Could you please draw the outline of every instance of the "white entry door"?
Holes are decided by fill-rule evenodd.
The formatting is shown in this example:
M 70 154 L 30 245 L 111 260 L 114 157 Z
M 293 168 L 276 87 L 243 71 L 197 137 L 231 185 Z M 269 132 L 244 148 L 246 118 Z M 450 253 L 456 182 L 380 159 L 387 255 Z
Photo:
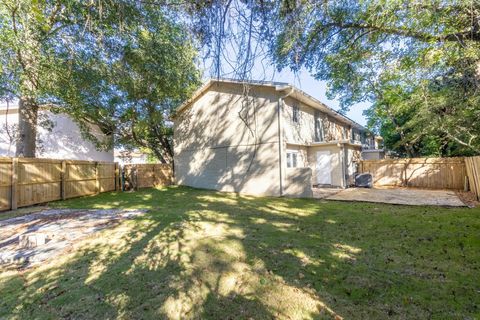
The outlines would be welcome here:
M 321 185 L 330 185 L 332 184 L 331 175 L 331 156 L 330 151 L 317 151 L 316 154 L 316 171 L 317 183 Z

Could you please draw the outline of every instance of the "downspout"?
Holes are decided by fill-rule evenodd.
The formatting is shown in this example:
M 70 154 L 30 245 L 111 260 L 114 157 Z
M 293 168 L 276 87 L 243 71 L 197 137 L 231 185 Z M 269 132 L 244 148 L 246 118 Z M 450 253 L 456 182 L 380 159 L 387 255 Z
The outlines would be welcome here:
M 282 109 L 284 101 L 285 97 L 286 98 L 294 92 L 294 87 L 290 87 L 290 91 L 286 94 L 280 97 L 279 96 L 278 103 L 277 111 L 278 119 L 278 136 L 279 148 L 278 146 L 279 152 L 279 186 L 280 196 L 284 196 L 284 187 L 283 166 L 283 162 L 282 160 L 284 151 L 283 148 L 283 127 L 281 119 L 282 119 Z
M 345 143 L 341 144 L 342 158 L 342 178 L 343 188 L 347 188 L 347 183 L 348 165 L 348 151 L 346 147 L 345 149 Z

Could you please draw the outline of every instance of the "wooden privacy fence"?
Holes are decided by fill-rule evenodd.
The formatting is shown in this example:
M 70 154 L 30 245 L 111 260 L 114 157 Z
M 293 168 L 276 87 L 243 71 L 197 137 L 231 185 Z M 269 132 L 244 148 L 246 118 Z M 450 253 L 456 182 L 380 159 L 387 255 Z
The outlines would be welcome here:
M 478 201 L 479 199 L 480 201 L 480 156 L 476 156 L 478 157 L 469 157 L 465 158 L 466 168 L 467 173 L 469 182 L 470 189 L 476 196 Z
M 465 188 L 466 175 L 467 175 L 464 157 L 450 158 L 420 158 L 398 159 L 368 160 L 361 161 L 359 168 L 360 173 L 372 173 L 374 186 L 399 186 L 423 188 L 436 189 L 446 189 L 461 190 Z
M 172 166 L 169 164 L 132 164 L 123 166 L 123 170 L 124 178 L 131 189 L 132 188 L 136 189 L 139 188 L 143 188 L 166 185 L 169 185 L 173 183 L 173 175 Z
M 101 162 L 74 160 L 65 160 L 30 158 L 0 158 L 0 210 L 7 210 L 57 200 L 90 195 L 102 192 L 117 190 L 120 188 L 118 164 L 111 162 Z

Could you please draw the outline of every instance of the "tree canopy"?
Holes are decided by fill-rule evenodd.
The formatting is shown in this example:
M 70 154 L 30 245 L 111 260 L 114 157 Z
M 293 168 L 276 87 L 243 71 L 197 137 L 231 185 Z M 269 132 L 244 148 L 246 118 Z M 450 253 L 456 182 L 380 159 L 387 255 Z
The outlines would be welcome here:
M 480 111 L 478 102 L 480 45 L 480 3 L 476 1 L 407 1 L 403 0 L 345 1 L 288 1 L 258 1 L 242 1 L 244 9 L 251 13 L 242 15 L 233 31 L 240 29 L 240 33 L 251 35 L 268 47 L 268 55 L 279 69 L 288 67 L 297 71 L 305 67 L 319 80 L 326 80 L 329 85 L 329 95 L 339 99 L 344 110 L 359 102 L 367 101 L 373 104 L 368 113 L 370 127 L 385 136 L 388 147 L 402 155 L 464 155 L 480 153 Z M 203 9 L 214 17 L 225 17 L 233 5 L 231 1 L 205 2 Z M 219 33 L 227 34 L 220 19 L 220 26 L 209 24 L 210 19 L 204 17 L 200 22 L 203 39 L 217 39 Z
M 200 74 L 195 64 L 197 52 L 192 40 L 185 26 L 173 22 L 170 18 L 160 14 L 157 10 L 147 11 L 144 23 L 122 32 L 122 38 L 117 38 L 116 43 L 110 46 L 101 46 L 97 52 L 91 52 L 70 69 L 71 76 L 59 82 L 58 99 L 66 103 L 69 113 L 86 125 L 91 124 L 101 125 L 105 133 L 115 134 L 116 144 L 126 148 L 145 148 L 151 151 L 157 159 L 168 162 L 172 160 L 172 129 L 170 117 L 176 107 L 186 100 L 200 83 Z M 95 48 L 95 44 L 85 44 L 86 47 Z M 91 141 L 96 138 L 90 136 Z
M 473 1 L 333 1 L 314 2 L 303 1 L 294 5 L 289 1 L 283 1 L 272 9 L 280 18 L 280 27 L 271 45 L 273 57 L 279 66 L 288 66 L 295 68 L 306 66 L 319 79 L 329 81 L 330 96 L 338 96 L 345 109 L 359 101 L 368 101 L 373 104 L 368 113 L 370 126 L 385 136 L 388 147 L 402 155 L 435 155 L 444 156 L 480 153 L 480 106 L 479 102 L 480 32 L 480 3 Z
M 480 3 L 476 1 L 410 1 L 402 0 L 344 1 L 280 0 L 150 1 L 2 0 L 0 11 L 0 96 L 7 100 L 16 97 L 20 100 L 19 142 L 16 154 L 31 155 L 38 106 L 50 105 L 73 116 L 89 136 L 89 125 L 96 124 L 107 134 L 117 134 L 117 143 L 151 149 L 157 158 L 167 161 L 171 152 L 169 115 L 199 84 L 197 49 L 202 49 L 204 57 L 213 63 L 213 75 L 222 76 L 222 62 L 234 66 L 234 78 L 248 78 L 257 58 L 268 58 L 278 69 L 289 68 L 295 71 L 305 68 L 317 79 L 327 81 L 330 98 L 338 98 L 344 111 L 359 102 L 369 102 L 372 106 L 367 112 L 370 128 L 384 136 L 387 147 L 401 156 L 443 156 L 480 154 L 480 106 L 479 102 L 480 52 Z M 97 141 L 99 146 L 107 142 Z
M 96 142 L 98 147 L 111 148 L 114 139 L 100 140 L 90 134 L 90 125 L 98 125 L 104 134 L 117 137 L 115 142 L 131 144 L 132 138 L 138 145 L 150 147 L 158 158 L 168 161 L 170 148 L 168 118 L 172 108 L 189 95 L 199 82 L 199 73 L 195 67 L 196 51 L 193 40 L 183 24 L 170 12 L 162 6 L 134 1 L 26 0 L 15 1 L 3 0 L 0 6 L 0 96 L 4 99 L 18 99 L 20 115 L 17 156 L 34 156 L 38 108 L 46 106 L 57 112 L 65 112 L 71 115 L 80 125 L 87 137 Z

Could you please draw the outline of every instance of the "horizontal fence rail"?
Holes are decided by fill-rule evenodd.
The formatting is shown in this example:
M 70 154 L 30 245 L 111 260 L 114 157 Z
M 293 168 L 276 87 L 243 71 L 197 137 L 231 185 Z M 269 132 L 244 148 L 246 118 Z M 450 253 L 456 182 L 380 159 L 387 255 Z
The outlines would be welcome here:
M 374 186 L 397 186 L 436 189 L 441 189 L 464 190 L 467 173 L 464 157 L 453 157 L 451 158 L 420 158 L 398 159 L 366 160 L 361 161 L 359 168 L 360 173 L 368 173 L 372 174 Z
M 7 210 L 52 201 L 95 194 L 120 189 L 119 168 L 117 163 L 75 160 L 44 159 L 36 158 L 0 158 L 0 210 Z
M 479 199 L 480 201 L 480 156 L 475 156 L 477 157 L 469 157 L 465 158 L 466 167 L 468 178 L 470 190 L 476 195 L 478 201 Z
M 128 187 L 133 189 L 144 188 L 159 186 L 171 185 L 173 182 L 173 174 L 172 165 L 168 164 L 131 164 L 123 166 L 123 170 L 124 178 Z

